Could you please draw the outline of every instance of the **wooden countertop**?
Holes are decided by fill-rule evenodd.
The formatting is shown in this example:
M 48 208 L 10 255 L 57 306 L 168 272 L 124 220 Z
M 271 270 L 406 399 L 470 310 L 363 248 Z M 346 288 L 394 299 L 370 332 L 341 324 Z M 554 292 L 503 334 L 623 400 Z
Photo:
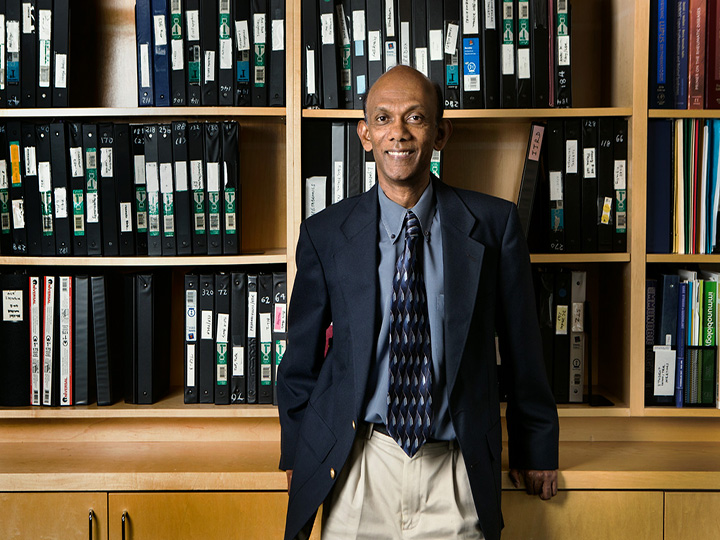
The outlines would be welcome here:
M 89 443 L 70 442 L 52 443 L 0 443 L 0 491 L 125 491 L 182 490 L 235 491 L 256 490 L 283 491 L 286 486 L 285 474 L 277 469 L 280 445 L 276 442 L 157 442 Z M 561 446 L 559 488 L 564 489 L 649 490 L 720 490 L 720 443 L 616 442 L 563 442 Z M 503 489 L 513 489 L 507 475 L 503 475 Z M 507 455 L 504 451 L 503 468 L 507 470 Z

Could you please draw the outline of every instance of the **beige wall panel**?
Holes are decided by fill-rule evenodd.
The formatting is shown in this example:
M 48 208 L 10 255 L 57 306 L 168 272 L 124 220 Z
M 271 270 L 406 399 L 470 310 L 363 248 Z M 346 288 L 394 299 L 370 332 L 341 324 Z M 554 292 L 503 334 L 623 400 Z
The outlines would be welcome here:
M 89 525 L 89 512 L 94 511 L 93 522 L 92 540 L 107 540 L 107 493 L 0 493 L 0 536 L 3 540 L 24 539 L 63 540 L 87 540 L 90 534 Z
M 536 496 L 530 496 L 521 491 L 503 492 L 502 503 L 505 525 L 503 540 L 565 540 L 569 539 L 596 540 L 663 540 L 662 521 L 663 497 L 661 492 L 602 492 L 598 491 L 574 492 L 562 491 L 550 501 L 542 501 Z
M 720 493 L 714 492 L 699 492 L 695 493 L 677 492 L 665 494 L 665 540 L 684 540 L 690 538 L 694 540 L 715 540 L 720 538 Z

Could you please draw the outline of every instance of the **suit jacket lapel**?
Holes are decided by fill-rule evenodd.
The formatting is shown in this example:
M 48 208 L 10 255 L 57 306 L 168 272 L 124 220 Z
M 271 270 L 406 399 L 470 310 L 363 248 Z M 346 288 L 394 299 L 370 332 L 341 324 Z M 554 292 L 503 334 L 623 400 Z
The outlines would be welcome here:
M 377 268 L 378 224 L 378 203 L 377 185 L 358 199 L 358 203 L 350 212 L 340 228 L 346 242 L 336 252 L 334 257 L 339 278 L 342 282 L 341 288 L 346 303 L 353 348 L 352 352 L 355 375 L 355 410 L 360 412 L 372 360 L 375 353 L 376 324 L 378 285 Z
M 467 338 L 476 298 L 485 247 L 482 243 L 471 236 L 477 220 L 470 212 L 455 191 L 439 181 L 435 181 L 436 197 L 440 214 L 443 246 L 444 292 L 445 367 L 449 395 L 453 388 Z

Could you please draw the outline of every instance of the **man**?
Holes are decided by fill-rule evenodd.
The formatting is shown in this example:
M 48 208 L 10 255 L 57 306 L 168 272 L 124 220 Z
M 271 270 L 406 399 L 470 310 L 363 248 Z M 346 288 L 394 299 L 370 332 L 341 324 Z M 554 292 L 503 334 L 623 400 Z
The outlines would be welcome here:
M 474 538 L 499 539 L 502 526 L 500 507 L 501 427 L 495 349 L 496 331 L 509 390 L 507 413 L 511 475 L 516 487 L 523 476 L 527 490 L 547 500 L 557 492 L 558 416 L 544 371 L 528 253 L 514 205 L 486 195 L 452 188 L 430 178 L 431 151 L 444 149 L 453 127 L 442 115 L 442 100 L 438 89 L 418 71 L 401 65 L 383 74 L 367 95 L 365 119 L 357 127 L 365 151 L 374 151 L 379 184 L 367 193 L 338 203 L 302 223 L 297 251 L 297 273 L 289 314 L 289 346 L 278 373 L 278 396 L 282 438 L 281 468 L 288 472 L 289 497 L 285 540 L 308 537 L 317 508 L 324 503 L 323 538 Z M 325 329 L 333 323 L 333 343 L 324 358 Z

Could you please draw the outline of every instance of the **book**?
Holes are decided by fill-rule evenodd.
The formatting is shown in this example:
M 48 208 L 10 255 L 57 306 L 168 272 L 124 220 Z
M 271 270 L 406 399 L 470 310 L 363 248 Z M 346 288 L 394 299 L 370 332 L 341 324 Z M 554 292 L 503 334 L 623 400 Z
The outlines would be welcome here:
M 82 124 L 82 156 L 84 168 L 85 184 L 85 233 L 87 240 L 87 254 L 93 256 L 101 256 L 103 244 L 102 233 L 102 224 L 100 218 L 100 197 L 98 167 L 99 147 L 97 126 L 93 124 Z
M 252 30 L 252 36 L 254 51 L 252 58 L 252 80 L 251 101 L 253 107 L 260 107 L 268 105 L 268 86 L 267 81 L 268 69 L 271 58 L 267 48 L 268 35 L 270 35 L 270 30 L 268 27 L 268 5 L 267 0 L 251 0 L 251 15 L 253 23 Z
M 564 232 L 565 228 L 564 221 L 564 181 L 563 174 L 565 162 L 563 122 L 555 119 L 548 121 L 548 166 L 549 188 L 549 214 L 550 220 L 549 251 L 565 251 L 564 240 Z M 583 212 L 587 208 L 583 206 Z
M 107 123 L 98 123 L 99 160 L 100 164 L 98 184 L 99 190 L 99 209 L 102 231 L 102 253 L 106 256 L 118 256 L 120 252 L 120 244 L 119 211 L 117 187 L 120 179 L 115 172 L 116 157 L 114 152 L 115 146 L 115 130 L 113 124 Z
M 250 4 L 249 0 L 234 0 L 233 12 L 235 19 L 235 39 L 236 47 L 235 56 L 236 60 L 235 75 L 235 106 L 250 106 L 251 102 L 251 88 L 250 83 L 251 65 L 250 14 Z
M 285 38 L 285 11 L 286 9 L 284 0 L 270 0 L 269 11 L 268 16 L 270 20 L 270 32 L 271 36 L 270 40 L 271 46 L 269 56 L 270 65 L 269 70 L 268 105 L 273 106 L 281 107 L 285 106 L 286 65 Z M 349 9 L 346 17 L 350 16 Z
M 185 306 L 185 316 L 184 327 L 185 331 L 184 348 L 184 403 L 199 403 L 198 371 L 197 361 L 199 350 L 198 328 L 203 318 L 198 314 L 199 308 L 199 276 L 192 274 L 186 274 L 184 278 Z
M 531 216 L 535 206 L 536 186 L 540 169 L 540 158 L 542 153 L 545 131 L 545 126 L 538 123 L 532 123 L 530 133 L 517 203 L 518 213 L 525 238 L 529 236 L 530 230 Z
M 223 198 L 221 202 L 222 210 L 222 241 L 223 245 L 222 252 L 226 255 L 236 255 L 240 252 L 241 238 L 242 240 L 241 227 L 242 193 L 240 177 L 240 165 L 238 152 L 239 144 L 239 127 L 237 122 L 222 122 L 222 186 Z
M 56 236 L 54 214 L 54 204 L 51 162 L 51 133 L 49 124 L 39 124 L 35 126 L 37 146 L 38 188 L 40 197 L 41 213 L 41 253 L 45 256 L 56 256 Z
M 184 121 L 173 121 L 171 126 L 172 132 L 172 154 L 175 184 L 174 203 L 176 234 L 176 246 L 178 255 L 192 255 L 192 249 L 191 190 L 189 190 L 188 171 L 188 158 L 187 137 L 188 123 Z
M 202 102 L 202 92 L 203 56 L 202 45 L 200 39 L 200 0 L 184 0 L 185 45 L 186 49 L 185 60 L 184 64 L 186 75 L 185 86 L 186 84 L 186 103 L 190 106 L 200 106 Z
M 232 30 L 234 18 L 233 11 L 233 3 L 229 0 L 218 0 L 218 35 L 219 39 L 218 46 L 218 104 L 221 106 L 233 106 L 235 101 L 235 74 L 236 64 Z
M 246 380 L 247 384 L 247 403 L 250 404 L 258 403 L 258 384 L 259 358 L 258 351 L 259 347 L 258 340 L 258 275 L 253 273 L 247 275 L 247 345 L 246 358 L 247 376 Z
M 247 360 L 246 356 L 247 344 L 247 275 L 242 272 L 232 272 L 230 286 L 230 320 L 229 345 L 232 362 L 231 366 L 230 393 L 230 402 L 234 404 L 244 404 L 248 402 L 247 387 Z
M 571 7 L 568 0 L 553 0 L 555 2 L 555 14 L 556 18 L 555 33 L 555 44 L 556 44 L 554 65 L 556 70 L 554 84 L 555 105 L 558 107 L 572 107 L 572 78 L 571 55 Z
M 583 119 L 582 126 L 583 165 L 582 194 L 582 252 L 596 252 L 598 248 L 597 191 L 598 182 L 597 173 L 598 127 L 598 119 Z
M 135 237 L 135 215 L 133 209 L 135 201 L 135 188 L 133 172 L 132 137 L 131 125 L 125 124 L 114 124 L 113 129 L 114 136 L 113 149 L 113 164 L 116 181 L 116 192 L 117 196 L 116 209 L 118 220 L 119 244 L 118 253 L 123 256 L 132 256 L 136 254 Z
M 185 65 L 185 40 L 183 18 L 183 0 L 169 0 L 169 22 L 168 26 L 169 30 L 170 46 L 170 74 L 171 106 L 186 106 L 186 81 L 187 77 Z
M 229 348 L 230 316 L 230 275 L 226 273 L 216 273 L 215 278 L 215 308 L 214 312 L 215 324 L 214 349 L 214 403 L 217 405 L 230 404 L 231 387 L 230 382 L 230 368 L 231 368 Z
M 272 339 L 273 279 L 271 273 L 259 273 L 257 277 L 257 295 L 258 303 L 257 308 L 258 328 L 258 392 L 257 396 L 259 404 L 271 404 L 273 400 L 273 354 Z
M 199 403 L 214 403 L 215 369 L 215 333 L 216 329 L 215 312 L 215 277 L 211 274 L 203 274 L 199 276 L 198 294 L 199 292 L 198 307 L 200 316 L 199 323 L 200 324 L 196 362 Z
M 689 51 L 688 104 L 688 109 L 703 109 L 705 102 L 705 65 L 706 19 L 706 0 L 689 0 L 689 39 L 690 47 Z
M 168 40 L 168 20 L 169 16 L 168 7 L 168 0 L 151 0 L 151 8 L 153 32 L 153 73 L 154 107 L 171 106 L 170 77 L 170 64 Z

